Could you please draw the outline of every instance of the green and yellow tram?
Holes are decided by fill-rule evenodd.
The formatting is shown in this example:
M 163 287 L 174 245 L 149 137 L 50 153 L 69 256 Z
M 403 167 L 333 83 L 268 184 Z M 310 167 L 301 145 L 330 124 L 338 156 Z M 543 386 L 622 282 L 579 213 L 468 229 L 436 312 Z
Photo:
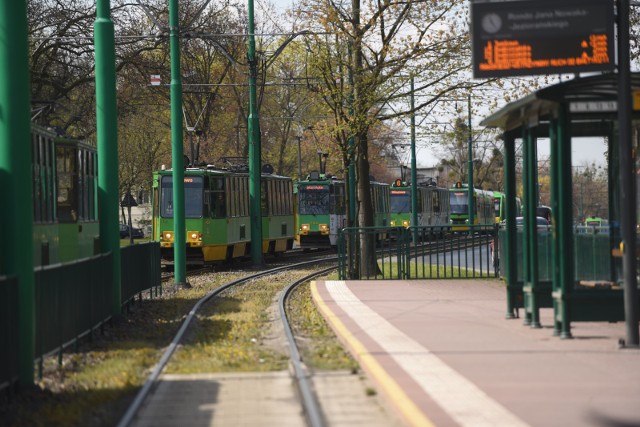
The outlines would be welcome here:
M 249 192 L 249 174 L 245 171 L 235 171 L 208 166 L 200 168 L 187 168 L 184 173 L 185 220 L 187 264 L 201 265 L 225 261 L 246 256 L 250 253 L 251 231 Z M 263 173 L 261 177 L 262 247 L 263 253 L 277 254 L 292 248 L 294 235 L 293 218 L 292 182 L 290 178 Z M 153 173 L 152 232 L 152 239 L 160 243 L 163 260 L 171 262 L 173 258 L 174 235 L 173 222 L 173 179 L 171 170 L 161 170 Z
M 438 187 L 434 185 L 429 185 L 419 184 L 416 189 L 417 196 L 417 218 L 418 222 L 417 226 L 444 226 L 448 225 L 450 212 L 449 193 L 447 189 Z M 411 222 L 412 204 L 411 195 L 411 185 L 397 178 L 392 184 L 390 190 L 390 206 L 391 226 L 401 226 L 407 228 L 412 225 Z
M 297 182 L 295 188 L 295 194 L 296 206 L 295 215 L 296 241 L 299 248 L 322 248 L 335 247 L 337 243 L 339 230 L 347 226 L 346 210 L 347 206 L 345 181 L 314 171 L 308 175 L 307 179 Z M 373 211 L 373 226 L 380 227 L 385 227 L 390 224 L 389 197 L 389 185 L 371 180 L 370 185 L 371 199 Z
M 97 154 L 95 148 L 83 142 L 58 136 L 51 130 L 32 124 L 32 178 L 34 261 L 34 266 L 61 263 L 92 256 L 100 252 L 99 241 L 99 228 L 97 202 Z
M 451 212 L 450 217 L 450 223 L 453 231 L 469 230 L 469 212 L 468 195 L 469 197 L 468 185 L 457 181 L 449 191 Z M 495 224 L 495 216 L 493 192 L 473 188 L 474 224 L 490 225 Z

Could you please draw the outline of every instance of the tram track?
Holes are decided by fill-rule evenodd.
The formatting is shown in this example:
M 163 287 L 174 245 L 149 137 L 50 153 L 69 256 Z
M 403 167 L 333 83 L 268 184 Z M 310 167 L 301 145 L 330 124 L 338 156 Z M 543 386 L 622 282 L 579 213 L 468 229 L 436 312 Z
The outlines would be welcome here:
M 124 427 L 132 425 L 143 404 L 149 397 L 159 380 L 160 376 L 186 335 L 195 317 L 203 306 L 226 291 L 235 288 L 243 286 L 257 279 L 289 270 L 297 269 L 318 264 L 318 259 L 311 260 L 277 267 L 255 273 L 226 283 L 211 291 L 199 300 L 187 314 L 178 331 L 154 367 L 119 423 L 117 427 Z M 288 297 L 296 287 L 311 280 L 315 277 L 325 274 L 336 269 L 336 265 L 315 271 L 286 285 L 278 300 L 280 315 L 290 351 L 290 358 L 293 369 L 292 374 L 296 382 L 303 410 L 306 415 L 309 425 L 314 427 L 324 425 L 318 400 L 314 396 L 308 380 L 309 374 L 302 365 L 300 353 L 291 328 L 285 307 Z M 326 258 L 321 262 L 335 262 L 338 257 Z

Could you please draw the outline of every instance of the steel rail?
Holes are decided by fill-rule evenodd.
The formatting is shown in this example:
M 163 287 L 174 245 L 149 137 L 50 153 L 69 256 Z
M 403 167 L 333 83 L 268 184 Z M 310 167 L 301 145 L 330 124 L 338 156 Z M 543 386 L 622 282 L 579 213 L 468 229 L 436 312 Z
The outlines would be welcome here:
M 280 294 L 279 303 L 280 316 L 283 323 L 285 333 L 289 342 L 290 356 L 293 364 L 295 376 L 302 400 L 307 419 L 311 427 L 321 427 L 325 425 L 324 419 L 321 412 L 319 403 L 314 393 L 308 380 L 309 375 L 303 366 L 302 358 L 297 346 L 290 324 L 285 307 L 287 299 L 293 290 L 299 285 L 307 282 L 316 277 L 337 269 L 337 267 L 333 267 L 315 272 L 289 284 L 285 290 Z
M 163 370 L 170 360 L 199 309 L 212 298 L 229 288 L 240 285 L 260 277 L 312 264 L 317 264 L 319 260 L 312 260 L 299 263 L 278 267 L 271 269 L 262 271 L 227 283 L 211 291 L 197 302 L 193 307 L 183 322 L 180 328 L 156 365 L 155 365 L 142 388 L 140 390 L 122 418 L 117 425 L 117 427 L 128 427 L 134 419 L 142 404 L 153 388 Z M 334 258 L 329 258 L 319 262 L 330 261 Z

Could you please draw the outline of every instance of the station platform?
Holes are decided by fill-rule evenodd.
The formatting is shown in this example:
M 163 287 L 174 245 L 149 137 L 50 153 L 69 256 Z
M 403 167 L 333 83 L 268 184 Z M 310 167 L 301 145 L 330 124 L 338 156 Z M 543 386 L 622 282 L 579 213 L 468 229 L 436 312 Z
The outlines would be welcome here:
M 552 309 L 541 309 L 542 328 L 534 329 L 523 325 L 522 318 L 506 320 L 505 284 L 497 280 L 417 280 L 413 281 L 317 281 L 312 284 L 313 297 L 324 316 L 361 365 L 384 398 L 410 426 L 640 426 L 640 349 L 619 349 L 618 340 L 625 337 L 625 323 L 576 322 L 572 324 L 573 339 L 564 340 L 553 336 Z

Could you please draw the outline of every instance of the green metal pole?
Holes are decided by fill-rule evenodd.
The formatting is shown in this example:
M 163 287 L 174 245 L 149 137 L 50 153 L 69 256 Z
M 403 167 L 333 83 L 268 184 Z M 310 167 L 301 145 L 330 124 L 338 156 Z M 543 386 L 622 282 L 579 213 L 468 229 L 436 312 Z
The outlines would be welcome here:
M 538 204 L 537 139 L 535 127 L 528 130 L 528 137 L 526 143 L 526 148 L 529 153 L 528 159 L 529 167 L 528 166 L 529 177 L 527 191 L 530 195 L 528 199 L 527 209 L 530 220 L 525 222 L 529 235 L 527 242 L 529 248 L 528 255 L 528 262 L 530 274 L 528 286 L 529 290 L 529 305 L 531 318 L 530 325 L 533 328 L 540 328 L 538 294 L 539 290 L 538 253 L 538 244 L 539 238 L 537 230 L 536 208 Z
M 110 18 L 110 0 L 96 0 L 96 19 L 94 23 L 96 105 L 98 163 L 98 206 L 99 210 L 101 251 L 104 253 L 111 252 L 113 276 L 111 310 L 113 316 L 119 316 L 121 312 L 121 266 L 118 211 L 119 201 L 118 143 L 117 124 L 117 105 L 116 101 L 114 25 Z
M 523 187 L 524 191 L 523 210 L 524 223 L 522 232 L 523 268 L 523 291 L 524 309 L 523 325 L 530 325 L 531 319 L 529 311 L 528 295 L 526 289 L 530 285 L 531 281 L 530 245 L 529 243 L 532 238 L 532 234 L 529 225 L 536 219 L 532 218 L 530 206 L 531 207 L 533 203 L 533 196 L 529 190 L 530 186 L 531 175 L 530 171 L 531 163 L 529 159 L 530 153 L 528 148 L 529 136 L 529 129 L 523 127 L 522 139 L 523 143 Z
M 0 205 L 4 207 L 0 230 L 2 241 L 0 248 L 0 274 L 16 275 L 19 282 L 18 300 L 19 322 L 17 326 L 19 337 L 19 382 L 26 386 L 33 384 L 34 376 L 35 334 L 35 289 L 33 267 L 33 242 L 31 238 L 33 227 L 33 208 L 31 181 L 30 103 L 27 28 L 27 14 L 26 1 L 22 0 L 2 1 L 0 8 L 0 38 L 3 42 L 0 48 L 0 187 Z
M 348 187 L 349 207 L 348 205 L 349 212 L 348 227 L 356 227 L 356 220 L 355 216 L 356 208 L 356 193 L 355 184 L 356 180 L 355 159 L 354 155 L 355 153 L 355 143 L 352 134 L 348 139 L 348 157 L 349 161 L 348 168 Z M 353 116 L 353 79 L 352 68 L 348 67 L 348 80 L 350 92 L 348 98 L 349 115 Z M 348 40 L 348 55 L 350 59 L 352 56 L 351 39 Z
M 511 133 L 506 133 L 504 147 L 505 153 L 504 157 L 505 167 L 504 171 L 506 208 L 506 226 L 505 247 L 500 249 L 501 258 L 500 262 L 505 262 L 505 273 L 507 285 L 507 309 L 506 318 L 511 319 L 516 317 L 518 287 L 517 268 L 517 251 L 516 247 L 517 241 L 515 220 L 516 216 L 516 193 L 515 170 L 515 136 Z
M 552 262 L 552 295 L 561 289 L 561 281 L 559 273 L 559 260 L 561 256 L 560 243 L 557 233 L 557 229 L 559 222 L 559 207 L 560 203 L 559 194 L 559 171 L 560 169 L 558 148 L 560 143 L 558 130 L 559 122 L 557 119 L 552 119 L 549 125 L 550 153 L 551 159 L 551 168 L 550 172 L 551 186 L 552 229 L 552 250 L 551 254 Z M 560 336 L 560 323 L 554 315 L 554 329 L 553 336 Z M 554 313 L 557 313 L 558 306 L 555 296 L 553 299 Z
M 174 222 L 174 278 L 176 287 L 189 287 L 186 278 L 186 242 L 184 197 L 183 142 L 182 95 L 182 88 L 180 68 L 180 45 L 178 0 L 169 0 L 170 37 L 171 77 L 170 91 L 171 103 L 172 164 L 173 194 Z
M 411 118 L 411 213 L 411 224 L 413 231 L 413 238 L 414 244 L 417 244 L 418 223 L 417 204 L 417 176 L 416 153 L 416 144 L 415 121 L 415 112 L 413 111 L 415 108 L 414 85 L 414 77 L 411 75 L 411 111 L 412 109 Z
M 473 165 L 472 133 L 471 110 L 471 95 L 468 95 L 468 164 L 468 215 L 470 228 L 470 232 L 473 231 L 471 227 L 474 223 L 474 200 L 473 196 L 474 192 Z
M 621 236 L 624 247 L 623 259 L 624 289 L 624 304 L 626 324 L 626 346 L 638 348 L 640 344 L 639 320 L 640 312 L 638 301 L 638 288 L 636 259 L 637 253 L 636 215 L 633 211 L 637 209 L 635 172 L 634 167 L 632 133 L 632 117 L 631 82 L 629 44 L 629 16 L 630 0 L 619 0 L 618 5 L 619 26 L 618 45 L 619 58 L 618 71 L 618 115 L 620 158 L 620 183 L 623 206 L 621 213 Z
M 249 106 L 248 129 L 249 159 L 249 168 L 250 180 L 249 184 L 250 200 L 251 230 L 251 257 L 254 265 L 259 266 L 263 264 L 262 251 L 262 235 L 261 206 L 260 202 L 261 194 L 260 180 L 261 174 L 261 146 L 256 84 L 257 78 L 257 68 L 255 50 L 254 21 L 254 4 L 253 0 L 248 0 L 248 50 L 249 74 Z
M 557 305 L 560 315 L 556 314 L 556 318 L 561 318 L 560 337 L 564 339 L 572 338 L 570 326 L 569 306 L 574 290 L 573 234 L 572 217 L 572 202 L 573 198 L 572 187 L 571 131 L 570 120 L 566 111 L 567 105 L 561 105 L 559 110 L 558 123 L 558 163 L 559 167 L 558 180 L 559 202 L 558 223 L 555 230 L 559 243 L 560 252 L 559 265 L 559 273 L 561 290 L 559 294 L 560 298 Z

